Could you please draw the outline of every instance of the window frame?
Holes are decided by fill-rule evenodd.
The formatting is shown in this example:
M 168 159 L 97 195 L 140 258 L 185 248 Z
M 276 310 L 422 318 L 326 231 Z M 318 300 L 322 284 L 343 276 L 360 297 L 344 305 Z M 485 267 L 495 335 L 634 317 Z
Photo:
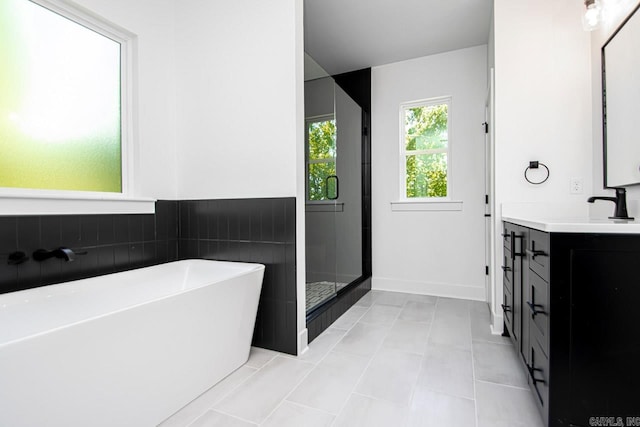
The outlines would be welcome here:
M 452 96 L 437 97 L 406 102 L 400 104 L 399 115 L 399 193 L 399 200 L 402 204 L 413 203 L 435 203 L 452 201 L 453 190 L 452 187 L 452 143 L 451 138 L 452 130 L 452 109 L 453 101 Z M 442 149 L 430 150 L 406 150 L 406 128 L 405 124 L 406 110 L 418 107 L 426 107 L 440 105 L 447 104 L 447 146 L 446 150 Z M 406 174 L 406 159 L 408 155 L 431 154 L 444 152 L 447 156 L 447 197 L 407 197 Z
M 152 202 L 153 199 L 140 197 L 135 194 L 135 163 L 138 156 L 137 139 L 137 123 L 136 82 L 137 70 L 137 35 L 80 6 L 60 0 L 25 0 L 31 2 L 120 44 L 120 108 L 121 144 L 121 192 L 106 192 L 0 187 L 0 214 L 8 210 L 12 211 L 10 203 L 33 205 L 41 205 L 57 202 L 51 209 L 53 213 L 67 213 L 63 205 L 69 205 L 68 201 L 73 201 L 69 209 L 75 212 L 79 206 L 78 201 L 88 200 L 95 209 L 94 213 L 102 213 L 128 211 L 149 211 L 139 202 Z M 120 203 L 110 208 L 108 203 L 98 203 L 102 201 L 132 201 L 131 207 L 125 207 Z M 39 209 L 44 213 L 48 213 L 48 207 Z
M 309 124 L 314 123 L 335 120 L 335 114 L 332 113 L 308 117 L 305 120 L 305 204 L 334 204 L 335 200 L 324 199 L 322 200 L 311 200 L 309 197 L 309 164 L 330 163 L 335 163 L 336 176 L 338 172 L 337 157 L 337 122 L 336 125 L 336 156 L 329 158 L 311 161 L 309 158 Z

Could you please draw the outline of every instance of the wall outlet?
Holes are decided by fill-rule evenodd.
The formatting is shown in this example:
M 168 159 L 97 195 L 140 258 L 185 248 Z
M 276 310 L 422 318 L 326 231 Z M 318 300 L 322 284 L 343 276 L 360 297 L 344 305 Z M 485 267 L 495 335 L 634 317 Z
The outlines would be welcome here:
M 573 177 L 575 178 L 570 178 L 570 194 L 583 194 L 583 178 L 577 178 Z

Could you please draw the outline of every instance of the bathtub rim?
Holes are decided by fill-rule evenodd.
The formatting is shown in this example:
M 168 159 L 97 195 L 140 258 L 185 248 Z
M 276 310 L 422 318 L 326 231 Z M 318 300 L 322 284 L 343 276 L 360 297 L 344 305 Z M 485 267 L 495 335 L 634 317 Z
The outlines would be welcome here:
M 0 295 L 0 310 L 2 310 L 2 296 L 11 294 L 14 298 L 20 294 L 39 293 L 45 288 L 72 284 L 77 287 L 79 283 L 92 281 L 92 279 L 101 278 L 134 272 L 172 264 L 187 264 L 195 262 L 199 264 L 210 263 L 239 266 L 240 265 L 248 267 L 239 273 L 221 280 L 209 282 L 192 287 L 127 305 L 95 315 L 90 315 L 77 320 L 72 321 L 45 329 L 41 328 L 36 328 L 38 332 L 22 334 L 16 338 L 3 339 L 0 335 L 0 351 L 3 347 L 15 344 L 80 324 L 105 317 L 148 304 L 167 299 L 180 295 L 194 292 L 202 288 L 249 275 L 254 274 L 261 274 L 262 278 L 259 284 L 258 292 L 260 292 L 262 287 L 265 269 L 265 265 L 258 263 L 240 262 L 191 258 L 158 264 L 112 273 L 43 286 L 36 288 L 32 288 Z M 10 329 L 10 326 L 5 329 Z

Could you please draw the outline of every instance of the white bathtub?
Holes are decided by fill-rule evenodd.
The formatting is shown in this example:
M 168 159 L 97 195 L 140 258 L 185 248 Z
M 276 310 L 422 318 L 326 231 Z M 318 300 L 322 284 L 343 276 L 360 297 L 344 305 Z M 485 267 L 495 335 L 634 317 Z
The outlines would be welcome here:
M 200 260 L 186 260 L 114 274 L 0 295 L 0 426 L 21 427 L 155 426 L 246 362 L 248 358 L 264 270 L 263 265 Z

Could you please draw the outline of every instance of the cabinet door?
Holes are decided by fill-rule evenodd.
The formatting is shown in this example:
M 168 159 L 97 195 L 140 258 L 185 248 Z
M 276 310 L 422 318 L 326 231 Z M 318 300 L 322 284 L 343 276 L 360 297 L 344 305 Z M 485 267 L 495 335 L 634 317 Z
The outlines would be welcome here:
M 637 267 L 640 259 L 640 240 L 634 246 L 625 248 L 626 240 L 618 239 L 618 244 L 611 243 L 609 250 L 596 249 L 595 242 L 606 239 L 598 237 L 593 240 L 592 247 L 576 248 L 571 249 L 570 302 L 571 347 L 568 367 L 570 374 L 570 388 L 567 393 L 571 400 L 569 421 L 586 426 L 590 416 L 597 414 L 612 416 L 640 416 L 640 369 L 638 365 L 640 358 L 640 311 L 637 306 L 640 299 L 640 286 Z

